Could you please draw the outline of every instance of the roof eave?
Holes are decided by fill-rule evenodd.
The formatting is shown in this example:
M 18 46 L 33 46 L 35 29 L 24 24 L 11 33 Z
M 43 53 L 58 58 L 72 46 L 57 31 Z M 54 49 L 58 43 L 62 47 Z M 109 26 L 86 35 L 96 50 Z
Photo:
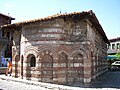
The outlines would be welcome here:
M 96 29 L 97 27 L 98 31 L 103 38 L 103 39 L 107 44 L 111 44 L 110 43 L 103 29 L 98 20 L 96 16 L 92 11 L 91 9 L 89 12 L 90 21 L 92 22 L 92 25 L 93 23 Z M 92 18 L 92 19 L 91 20 L 91 18 Z

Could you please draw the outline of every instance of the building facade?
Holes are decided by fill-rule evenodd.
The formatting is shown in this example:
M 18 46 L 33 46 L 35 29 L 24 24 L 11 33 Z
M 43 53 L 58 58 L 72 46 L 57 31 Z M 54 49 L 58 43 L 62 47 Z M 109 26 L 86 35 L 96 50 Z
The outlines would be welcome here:
M 116 53 L 120 53 L 120 37 L 118 37 L 116 38 L 110 39 L 109 42 L 110 40 L 110 45 L 108 45 L 108 52 L 107 50 L 108 55 L 115 55 Z
M 109 42 L 100 24 L 95 15 L 92 11 L 87 11 L 89 12 L 83 12 L 64 14 L 59 14 L 44 18 L 37 19 L 29 21 L 26 21 L 9 25 L 4 26 L 3 25 L 2 30 L 10 30 L 14 32 L 13 35 L 12 57 L 13 70 L 12 74 L 14 77 L 37 81 L 52 83 L 63 84 L 69 84 L 82 83 L 86 84 L 89 83 L 107 70 L 107 64 L 106 60 L 107 52 L 107 43 L 110 43 Z
M 1 65 L 1 56 L 8 57 L 12 57 L 12 51 L 11 53 L 12 49 L 11 46 L 12 48 L 12 40 L 11 31 L 8 31 L 0 30 L 0 67 Z M 11 24 L 11 21 L 14 20 L 16 19 L 9 16 L 5 15 L 1 13 L 0 14 L 0 26 L 8 24 Z

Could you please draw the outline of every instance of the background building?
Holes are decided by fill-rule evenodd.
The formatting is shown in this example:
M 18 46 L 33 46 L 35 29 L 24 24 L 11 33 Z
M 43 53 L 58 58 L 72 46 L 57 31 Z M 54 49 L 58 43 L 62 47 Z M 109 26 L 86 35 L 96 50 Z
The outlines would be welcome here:
M 2 30 L 6 31 L 10 31 L 14 32 L 13 35 L 12 57 L 13 70 L 13 76 L 19 78 L 44 82 L 54 83 L 61 84 L 76 84 L 85 83 L 85 84 L 89 83 L 97 77 L 106 71 L 107 71 L 107 63 L 106 59 L 107 53 L 107 44 L 109 44 L 109 41 L 106 36 L 100 24 L 95 15 L 92 11 L 87 11 L 89 12 L 80 12 L 65 14 L 59 14 L 44 18 L 37 19 L 29 21 L 26 21 L 9 25 L 5 26 L 2 27 Z
M 107 50 L 108 55 L 115 55 L 116 53 L 120 53 L 120 37 L 118 37 L 116 38 L 110 39 L 109 42 L 110 40 L 110 45 L 108 45 L 108 52 Z
M 12 35 L 11 31 L 7 31 L 3 30 L 0 29 L 0 67 L 1 65 L 1 56 L 6 57 L 12 57 L 12 51 L 11 53 L 12 49 L 11 46 L 12 48 Z M 16 19 L 14 18 L 13 18 L 7 15 L 5 15 L 1 13 L 0 14 L 0 27 L 4 25 L 11 24 L 11 21 L 14 20 Z

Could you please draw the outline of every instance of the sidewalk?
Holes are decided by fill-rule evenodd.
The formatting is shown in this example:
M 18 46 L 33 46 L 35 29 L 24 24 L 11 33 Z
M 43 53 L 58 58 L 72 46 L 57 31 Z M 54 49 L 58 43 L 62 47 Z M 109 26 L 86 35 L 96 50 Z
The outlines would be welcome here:
M 10 81 L 24 83 L 30 85 L 34 85 L 40 87 L 46 88 L 46 90 L 87 90 L 85 89 L 90 90 L 120 90 L 120 89 L 114 88 L 88 88 L 74 87 L 66 86 L 62 85 L 52 84 L 40 82 L 33 81 L 20 79 L 21 78 L 14 78 L 10 76 L 0 75 L 0 79 Z

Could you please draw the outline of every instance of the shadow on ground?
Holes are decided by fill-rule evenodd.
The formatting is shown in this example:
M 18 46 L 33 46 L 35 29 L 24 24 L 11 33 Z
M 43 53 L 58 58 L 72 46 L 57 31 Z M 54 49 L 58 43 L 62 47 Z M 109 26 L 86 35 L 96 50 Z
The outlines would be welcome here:
M 116 88 L 120 89 L 120 71 L 108 71 L 108 72 L 104 74 L 93 83 L 90 85 L 88 86 L 91 88 Z

